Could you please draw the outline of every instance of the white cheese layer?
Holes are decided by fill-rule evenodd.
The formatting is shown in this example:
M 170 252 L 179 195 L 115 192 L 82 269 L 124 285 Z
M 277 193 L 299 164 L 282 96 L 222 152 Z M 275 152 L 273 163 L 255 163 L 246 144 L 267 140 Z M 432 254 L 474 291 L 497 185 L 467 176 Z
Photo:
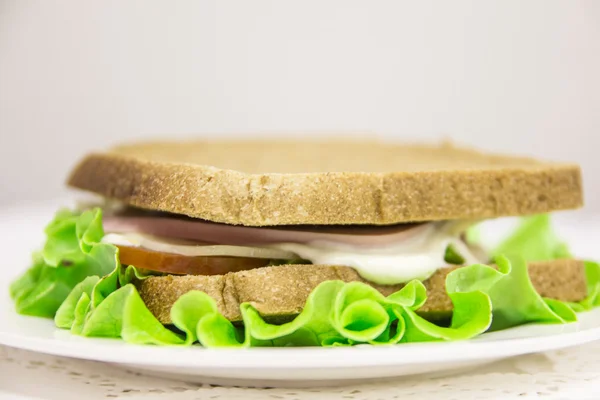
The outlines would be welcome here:
M 446 248 L 452 244 L 456 250 L 469 264 L 481 262 L 474 257 L 449 223 L 431 223 L 426 230 L 408 239 L 398 243 L 380 248 L 374 248 L 364 249 L 337 243 L 312 243 L 308 244 L 290 243 L 277 244 L 270 247 L 297 253 L 301 258 L 309 260 L 314 264 L 348 266 L 354 268 L 364 278 L 372 282 L 382 284 L 392 284 L 405 283 L 415 279 L 425 280 L 447 264 L 444 259 Z

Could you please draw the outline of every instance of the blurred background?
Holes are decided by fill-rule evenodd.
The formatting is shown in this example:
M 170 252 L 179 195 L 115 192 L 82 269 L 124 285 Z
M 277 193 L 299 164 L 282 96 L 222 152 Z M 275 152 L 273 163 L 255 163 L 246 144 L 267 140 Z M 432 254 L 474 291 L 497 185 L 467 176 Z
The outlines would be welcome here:
M 371 132 L 392 140 L 432 141 L 444 138 L 482 148 L 581 163 L 584 170 L 587 210 L 600 212 L 600 1 L 505 0 L 501 1 L 312 1 L 258 0 L 156 1 L 0 0 L 0 205 L 37 201 L 64 195 L 63 179 L 71 167 L 87 151 L 103 148 L 120 141 L 147 138 L 218 136 L 360 134 Z

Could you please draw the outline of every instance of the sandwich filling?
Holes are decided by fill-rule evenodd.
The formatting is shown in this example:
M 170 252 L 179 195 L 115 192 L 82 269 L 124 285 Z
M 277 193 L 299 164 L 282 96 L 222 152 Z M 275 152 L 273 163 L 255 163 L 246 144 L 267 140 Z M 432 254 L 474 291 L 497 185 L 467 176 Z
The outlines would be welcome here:
M 292 263 L 309 263 L 321 265 L 335 265 L 352 267 L 365 279 L 375 283 L 389 285 L 409 282 L 414 279 L 424 280 L 449 264 L 470 264 L 486 261 L 477 258 L 462 239 L 461 234 L 473 223 L 469 221 L 436 222 L 379 227 L 315 227 L 259 228 L 227 225 L 162 216 L 112 216 L 105 219 L 106 234 L 102 241 L 119 247 L 122 261 L 150 270 L 175 274 L 204 275 L 217 275 L 265 266 Z

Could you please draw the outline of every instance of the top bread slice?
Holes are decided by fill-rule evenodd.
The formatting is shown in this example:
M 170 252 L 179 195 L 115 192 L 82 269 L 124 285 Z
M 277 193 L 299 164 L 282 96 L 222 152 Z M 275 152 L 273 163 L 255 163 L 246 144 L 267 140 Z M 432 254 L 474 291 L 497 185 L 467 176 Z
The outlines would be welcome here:
M 456 219 L 478 219 L 539 213 L 581 207 L 583 202 L 581 175 L 578 165 L 544 162 L 526 158 L 487 154 L 446 144 L 436 145 L 406 145 L 369 141 L 209 141 L 130 144 L 114 148 L 107 152 L 88 155 L 73 171 L 68 182 L 71 186 L 90 191 L 142 208 L 179 214 L 216 222 L 251 226 L 360 224 L 381 225 L 411 222 Z

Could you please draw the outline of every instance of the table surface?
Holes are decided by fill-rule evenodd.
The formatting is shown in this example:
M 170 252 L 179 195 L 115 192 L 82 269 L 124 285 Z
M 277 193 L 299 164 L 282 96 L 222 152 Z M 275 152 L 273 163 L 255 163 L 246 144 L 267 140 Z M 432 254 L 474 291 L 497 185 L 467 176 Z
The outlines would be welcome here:
M 150 377 L 113 365 L 52 356 L 0 346 L 0 398 L 80 400 L 85 392 L 85 399 L 108 399 L 112 398 L 135 399 L 169 398 L 174 400 L 211 399 L 283 399 L 413 399 L 431 398 L 442 400 L 533 398 L 556 399 L 600 399 L 600 340 L 586 345 L 540 354 L 535 354 L 508 359 L 459 375 L 441 378 L 428 378 L 390 379 L 375 383 L 358 384 L 342 387 L 309 389 L 245 388 L 209 386 Z

